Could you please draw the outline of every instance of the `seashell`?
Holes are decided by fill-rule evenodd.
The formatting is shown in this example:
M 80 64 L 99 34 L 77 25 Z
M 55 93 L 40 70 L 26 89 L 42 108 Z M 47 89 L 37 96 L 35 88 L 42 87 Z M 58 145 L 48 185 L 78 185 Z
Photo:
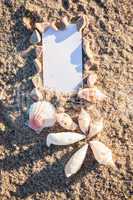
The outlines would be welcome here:
M 96 88 L 98 87 L 93 87 L 91 88 L 87 88 L 81 89 L 78 93 L 78 95 L 79 97 L 91 102 L 96 102 L 96 100 L 102 101 L 103 100 L 106 98 L 106 94 L 105 96 L 99 89 Z
M 56 26 L 55 21 L 53 21 L 50 23 L 50 27 L 56 31 L 58 31 L 58 28 Z
M 86 15 L 83 15 L 81 16 L 80 17 L 77 21 L 76 23 L 77 27 L 77 30 L 81 32 L 82 32 L 82 31 L 85 27 L 87 24 L 87 20 L 88 22 L 87 17 Z
M 33 26 L 33 22 L 32 22 L 31 18 L 27 17 L 23 17 L 23 23 L 24 25 L 27 29 L 32 30 Z
M 90 124 L 91 119 L 89 113 L 88 113 L 82 108 L 80 113 L 79 116 L 78 120 L 79 126 L 82 132 L 85 133 L 88 131 Z
M 41 62 L 37 59 L 35 59 L 34 62 L 35 63 L 36 69 L 38 73 L 42 71 L 42 66 Z
M 32 44 L 36 44 L 40 42 L 41 42 L 41 36 L 39 32 L 39 31 L 36 30 L 38 29 L 35 29 L 32 34 L 30 38 L 30 43 Z
M 39 23 L 35 23 L 35 28 L 39 30 L 40 33 L 42 33 L 46 31 L 49 27 L 50 23 L 48 22 L 43 22 Z
M 101 164 L 105 165 L 109 165 L 115 167 L 114 160 L 113 162 L 112 155 L 112 151 L 106 146 L 101 142 L 93 140 L 91 142 L 90 140 L 90 145 L 94 155 L 95 159 Z
M 66 129 L 69 130 L 75 130 L 77 127 L 77 125 L 68 114 L 64 113 L 59 113 L 55 116 L 57 117 L 57 121 L 60 125 L 61 126 Z
M 43 98 L 43 96 L 41 92 L 36 88 L 34 88 L 31 92 L 30 96 L 33 97 L 31 98 L 37 101 L 44 99 Z
M 34 77 L 33 75 L 32 81 L 36 89 L 37 88 L 43 88 L 43 82 L 42 84 L 41 74 L 40 73 L 36 74 Z
M 92 72 L 90 73 L 89 74 L 87 80 L 87 84 L 89 87 L 93 87 L 97 80 L 97 74 L 93 72 Z
M 45 127 L 51 127 L 55 124 L 56 120 L 56 115 L 54 106 L 50 103 L 45 101 L 39 101 L 35 103 L 34 103 L 30 106 L 29 113 L 29 124 L 28 122 L 29 127 L 36 131 L 38 133 Z
M 48 147 L 52 144 L 57 145 L 67 145 L 75 143 L 81 140 L 85 139 L 85 135 L 80 134 L 75 132 L 61 132 L 57 133 L 51 133 L 47 136 L 46 143 Z
M 65 167 L 65 173 L 66 177 L 69 177 L 77 172 L 81 167 L 85 158 L 87 152 L 88 146 L 88 144 L 86 144 L 79 149 L 79 150 L 74 153 L 67 163 Z
M 88 137 L 89 139 L 93 137 L 99 133 L 103 130 L 103 119 L 102 119 L 98 121 L 95 121 L 90 125 L 90 129 Z

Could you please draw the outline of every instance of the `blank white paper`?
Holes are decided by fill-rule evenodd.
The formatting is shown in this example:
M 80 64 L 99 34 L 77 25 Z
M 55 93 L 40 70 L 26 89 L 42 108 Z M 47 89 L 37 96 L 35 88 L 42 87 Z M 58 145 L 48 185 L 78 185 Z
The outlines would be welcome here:
M 82 85 L 82 37 L 80 32 L 78 32 L 75 24 L 69 24 L 65 30 L 62 30 L 56 31 L 51 28 L 50 28 L 45 32 L 43 34 L 43 78 L 44 88 L 52 89 L 52 90 L 60 92 L 74 92 L 78 90 Z

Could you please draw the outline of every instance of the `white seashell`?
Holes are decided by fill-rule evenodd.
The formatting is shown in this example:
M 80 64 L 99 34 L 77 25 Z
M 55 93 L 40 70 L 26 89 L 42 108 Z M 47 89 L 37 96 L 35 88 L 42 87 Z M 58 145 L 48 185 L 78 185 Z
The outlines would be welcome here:
M 78 95 L 79 97 L 91 102 L 95 102 L 97 100 L 101 101 L 105 99 L 106 98 L 106 94 L 105 96 L 99 89 L 96 88 L 98 87 L 93 87 L 91 88 L 87 88 L 81 89 L 78 93 Z
M 89 132 L 88 139 L 89 139 L 93 137 L 99 133 L 103 130 L 103 119 L 102 119 L 98 121 L 94 121 L 90 126 L 90 130 Z
M 37 28 L 40 32 L 41 33 L 45 32 L 49 27 L 50 23 L 48 22 L 43 22 L 39 23 L 35 23 L 35 28 Z
M 37 59 L 35 59 L 34 62 L 35 63 L 36 69 L 38 73 L 42 71 L 42 66 L 41 62 Z
M 87 152 L 88 146 L 88 144 L 85 144 L 85 145 L 81 147 L 78 151 L 75 152 L 67 163 L 65 167 L 65 173 L 66 177 L 69 177 L 77 172 L 81 167 L 85 158 Z
M 59 113 L 55 116 L 57 116 L 57 121 L 60 125 L 61 126 L 66 129 L 69 130 L 75 130 L 77 127 L 77 125 L 68 114 L 64 113 Z
M 80 113 L 79 116 L 78 120 L 79 126 L 82 132 L 85 133 L 88 131 L 90 124 L 91 119 L 89 113 L 88 113 L 82 108 Z
M 30 43 L 32 44 L 36 44 L 40 42 L 41 42 L 41 36 L 39 31 L 36 30 L 38 29 L 35 29 L 32 34 L 30 38 Z
M 75 143 L 81 140 L 85 139 L 85 135 L 80 134 L 75 132 L 61 132 L 57 133 L 51 133 L 47 136 L 46 143 L 48 147 L 52 144 L 57 145 L 67 145 Z
M 92 137 L 97 134 L 103 130 L 103 119 L 102 119 L 98 121 L 94 121 L 90 126 L 90 129 L 89 136 Z
M 87 84 L 89 87 L 93 87 L 97 80 L 97 74 L 93 72 L 91 72 L 88 76 L 87 80 Z
M 44 127 L 51 127 L 55 124 L 56 120 L 56 115 L 54 106 L 50 103 L 45 101 L 39 101 L 35 103 L 34 103 L 30 106 L 29 113 L 29 127 L 33 129 L 34 130 L 39 133 Z
M 109 165 L 115 167 L 115 165 L 112 158 L 112 153 L 110 149 L 101 142 L 93 140 L 91 142 L 90 140 L 90 145 L 92 150 L 94 154 L 95 159 L 101 164 L 105 165 Z
M 31 92 L 30 97 L 31 95 L 31 98 L 37 101 L 44 99 L 43 98 L 43 96 L 41 92 L 36 88 L 34 88 Z

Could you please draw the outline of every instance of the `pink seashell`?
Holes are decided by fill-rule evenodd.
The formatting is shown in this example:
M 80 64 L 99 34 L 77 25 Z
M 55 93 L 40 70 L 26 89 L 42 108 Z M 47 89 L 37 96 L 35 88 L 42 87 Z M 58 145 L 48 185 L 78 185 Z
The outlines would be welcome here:
M 56 120 L 55 108 L 54 107 L 51 103 L 44 101 L 39 101 L 37 102 L 32 104 L 29 110 L 29 127 L 36 131 L 38 134 L 43 128 L 47 127 L 51 127 L 55 124 Z
M 106 98 L 106 94 L 105 96 L 99 89 L 96 88 L 98 87 L 94 87 L 90 88 L 85 88 L 79 91 L 78 95 L 79 97 L 91 102 L 96 102 L 97 100 L 101 101 L 105 99 Z
M 88 131 L 90 124 L 91 119 L 89 113 L 88 113 L 82 108 L 80 113 L 79 116 L 78 120 L 79 126 L 82 132 L 85 133 Z
M 77 125 L 68 114 L 64 113 L 59 113 L 55 116 L 57 116 L 57 121 L 60 125 L 61 126 L 66 129 L 69 130 L 75 130 L 77 127 Z
M 93 87 L 97 80 L 97 74 L 93 72 L 92 72 L 88 75 L 87 82 L 88 87 Z

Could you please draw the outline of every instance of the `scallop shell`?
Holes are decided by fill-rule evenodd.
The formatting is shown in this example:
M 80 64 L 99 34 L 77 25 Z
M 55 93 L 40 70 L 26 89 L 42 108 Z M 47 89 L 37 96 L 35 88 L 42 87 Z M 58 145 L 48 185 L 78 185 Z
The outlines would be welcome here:
M 39 101 L 35 103 L 34 103 L 30 106 L 29 113 L 29 127 L 36 131 L 38 133 L 45 127 L 51 127 L 55 124 L 56 120 L 56 115 L 54 106 L 50 103 L 45 101 Z
M 88 146 L 88 144 L 86 144 L 79 149 L 79 150 L 74 153 L 67 163 L 65 167 L 65 173 L 66 177 L 69 177 L 77 172 L 81 167 L 83 163 L 87 152 Z
M 89 87 L 93 87 L 97 80 L 97 74 L 93 72 L 92 72 L 90 73 L 89 74 L 87 80 L 87 84 Z
M 57 116 L 57 121 L 60 125 L 61 126 L 66 129 L 69 130 L 75 130 L 77 127 L 77 125 L 68 114 L 64 113 L 59 113 L 55 116 Z
M 35 63 L 36 69 L 38 73 L 42 71 L 42 66 L 41 62 L 37 59 L 35 59 L 34 62 Z
M 88 137 L 89 139 L 93 137 L 99 133 L 103 130 L 103 119 L 102 119 L 98 121 L 95 121 L 90 125 L 90 129 Z
M 86 133 L 88 131 L 90 124 L 91 119 L 89 113 L 88 113 L 82 108 L 80 113 L 79 116 L 78 120 L 79 126 L 82 132 Z
M 57 133 L 51 133 L 47 136 L 46 143 L 48 147 L 52 144 L 57 145 L 67 145 L 75 143 L 81 140 L 85 139 L 85 135 L 80 134 L 75 132 L 61 132 Z
M 36 100 L 36 101 L 44 99 L 43 98 L 43 96 L 41 92 L 36 88 L 34 88 L 31 92 L 30 96 L 31 96 L 32 99 Z
M 91 142 L 90 140 L 90 145 L 94 155 L 95 159 L 101 164 L 105 165 L 109 165 L 115 167 L 115 166 L 112 156 L 112 151 L 106 146 L 101 142 L 93 140 Z
M 96 102 L 96 100 L 102 101 L 103 100 L 106 98 L 106 94 L 105 96 L 100 90 L 95 87 L 91 87 L 93 88 L 85 88 L 79 91 L 78 94 L 79 97 L 91 102 Z

